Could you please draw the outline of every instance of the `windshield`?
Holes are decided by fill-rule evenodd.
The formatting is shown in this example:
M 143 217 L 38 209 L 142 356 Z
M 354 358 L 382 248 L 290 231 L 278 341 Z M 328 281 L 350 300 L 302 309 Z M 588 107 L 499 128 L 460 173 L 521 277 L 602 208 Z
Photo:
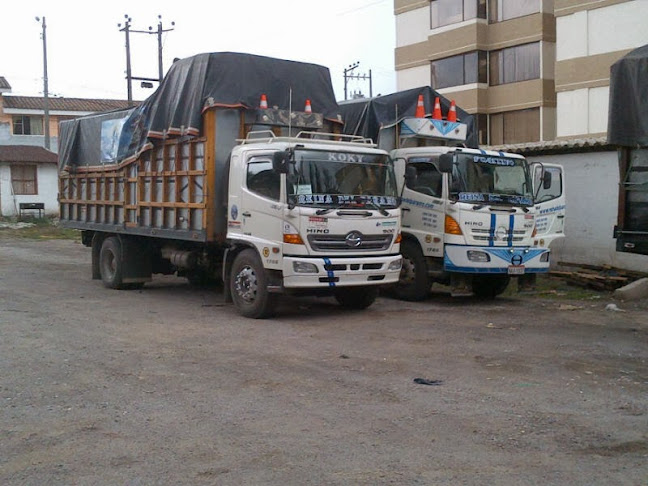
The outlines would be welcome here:
M 396 208 L 398 204 L 397 191 L 392 161 L 388 155 L 296 149 L 295 154 L 295 165 L 291 164 L 291 168 L 288 177 L 288 193 L 289 201 L 297 205 L 325 208 L 329 207 Z
M 526 160 L 499 156 L 457 153 L 453 167 L 450 196 L 453 200 L 478 203 L 516 205 L 529 206 L 533 204 L 532 188 Z

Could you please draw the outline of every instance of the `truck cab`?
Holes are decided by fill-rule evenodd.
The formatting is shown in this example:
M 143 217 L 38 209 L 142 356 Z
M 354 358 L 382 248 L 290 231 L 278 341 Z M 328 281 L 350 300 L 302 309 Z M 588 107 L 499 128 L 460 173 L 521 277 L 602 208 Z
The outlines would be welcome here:
M 318 289 L 333 294 L 344 306 L 362 308 L 374 301 L 379 285 L 396 284 L 400 273 L 400 211 L 396 180 L 390 155 L 358 136 L 342 142 L 343 136 L 301 133 L 294 137 L 277 137 L 267 132 L 263 134 L 253 134 L 233 149 L 230 160 L 229 175 L 227 238 L 230 251 L 237 255 L 226 269 L 225 281 L 232 281 L 231 296 L 239 308 L 249 306 L 251 314 L 267 298 L 266 293 L 287 292 Z
M 430 146 L 399 149 L 392 151 L 402 194 L 403 236 L 402 252 L 404 259 L 401 281 L 394 291 L 404 299 L 417 300 L 427 295 L 432 281 L 450 284 L 454 295 L 474 294 L 490 298 L 502 292 L 508 284 L 510 277 L 547 271 L 550 263 L 549 241 L 558 237 L 554 232 L 563 230 L 555 228 L 548 222 L 558 217 L 559 207 L 543 215 L 545 237 L 542 245 L 537 237 L 536 215 L 546 203 L 535 206 L 531 173 L 525 158 L 519 155 L 465 148 Z

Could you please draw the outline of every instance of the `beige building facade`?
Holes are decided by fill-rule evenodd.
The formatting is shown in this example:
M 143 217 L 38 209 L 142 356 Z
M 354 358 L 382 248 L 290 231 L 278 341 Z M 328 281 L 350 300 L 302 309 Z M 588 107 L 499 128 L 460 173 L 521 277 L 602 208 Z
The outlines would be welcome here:
M 566 138 L 604 137 L 607 129 L 609 70 L 611 64 L 633 49 L 648 42 L 648 0 L 394 0 L 396 31 L 395 64 L 398 91 L 428 85 L 478 117 L 481 144 L 491 146 L 526 143 Z

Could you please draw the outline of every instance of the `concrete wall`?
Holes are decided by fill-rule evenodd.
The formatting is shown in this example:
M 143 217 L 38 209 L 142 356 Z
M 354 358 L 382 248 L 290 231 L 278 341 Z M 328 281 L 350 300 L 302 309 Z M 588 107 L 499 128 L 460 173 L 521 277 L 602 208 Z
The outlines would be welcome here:
M 616 241 L 613 237 L 613 231 L 617 218 L 619 174 L 617 151 L 539 156 L 529 156 L 527 160 L 563 165 L 565 173 L 566 201 L 565 239 L 555 241 L 552 247 L 554 264 L 560 261 L 583 264 L 598 265 L 607 265 L 630 270 L 648 272 L 648 256 L 616 252 Z
M 11 171 L 9 163 L 0 163 L 0 216 L 9 217 L 18 215 L 19 203 L 24 202 L 41 202 L 45 204 L 45 214 L 52 215 L 58 214 L 58 169 L 56 164 L 38 164 L 37 175 L 38 195 L 13 195 L 11 183 Z

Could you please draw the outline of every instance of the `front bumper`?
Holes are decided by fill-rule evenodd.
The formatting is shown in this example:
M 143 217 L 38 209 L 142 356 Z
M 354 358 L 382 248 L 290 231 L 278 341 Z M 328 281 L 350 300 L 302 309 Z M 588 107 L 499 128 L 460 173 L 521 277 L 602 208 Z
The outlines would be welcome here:
M 285 288 L 318 288 L 356 286 L 377 285 L 395 283 L 399 280 L 401 255 L 388 255 L 377 257 L 344 258 L 288 257 L 283 258 L 283 284 Z M 301 267 L 312 266 L 312 272 L 305 273 L 296 271 L 295 266 Z
M 449 272 L 490 274 L 505 274 L 518 275 L 522 274 L 548 272 L 550 264 L 550 250 L 543 248 L 521 247 L 489 247 L 454 245 L 446 245 L 444 255 L 444 269 Z

